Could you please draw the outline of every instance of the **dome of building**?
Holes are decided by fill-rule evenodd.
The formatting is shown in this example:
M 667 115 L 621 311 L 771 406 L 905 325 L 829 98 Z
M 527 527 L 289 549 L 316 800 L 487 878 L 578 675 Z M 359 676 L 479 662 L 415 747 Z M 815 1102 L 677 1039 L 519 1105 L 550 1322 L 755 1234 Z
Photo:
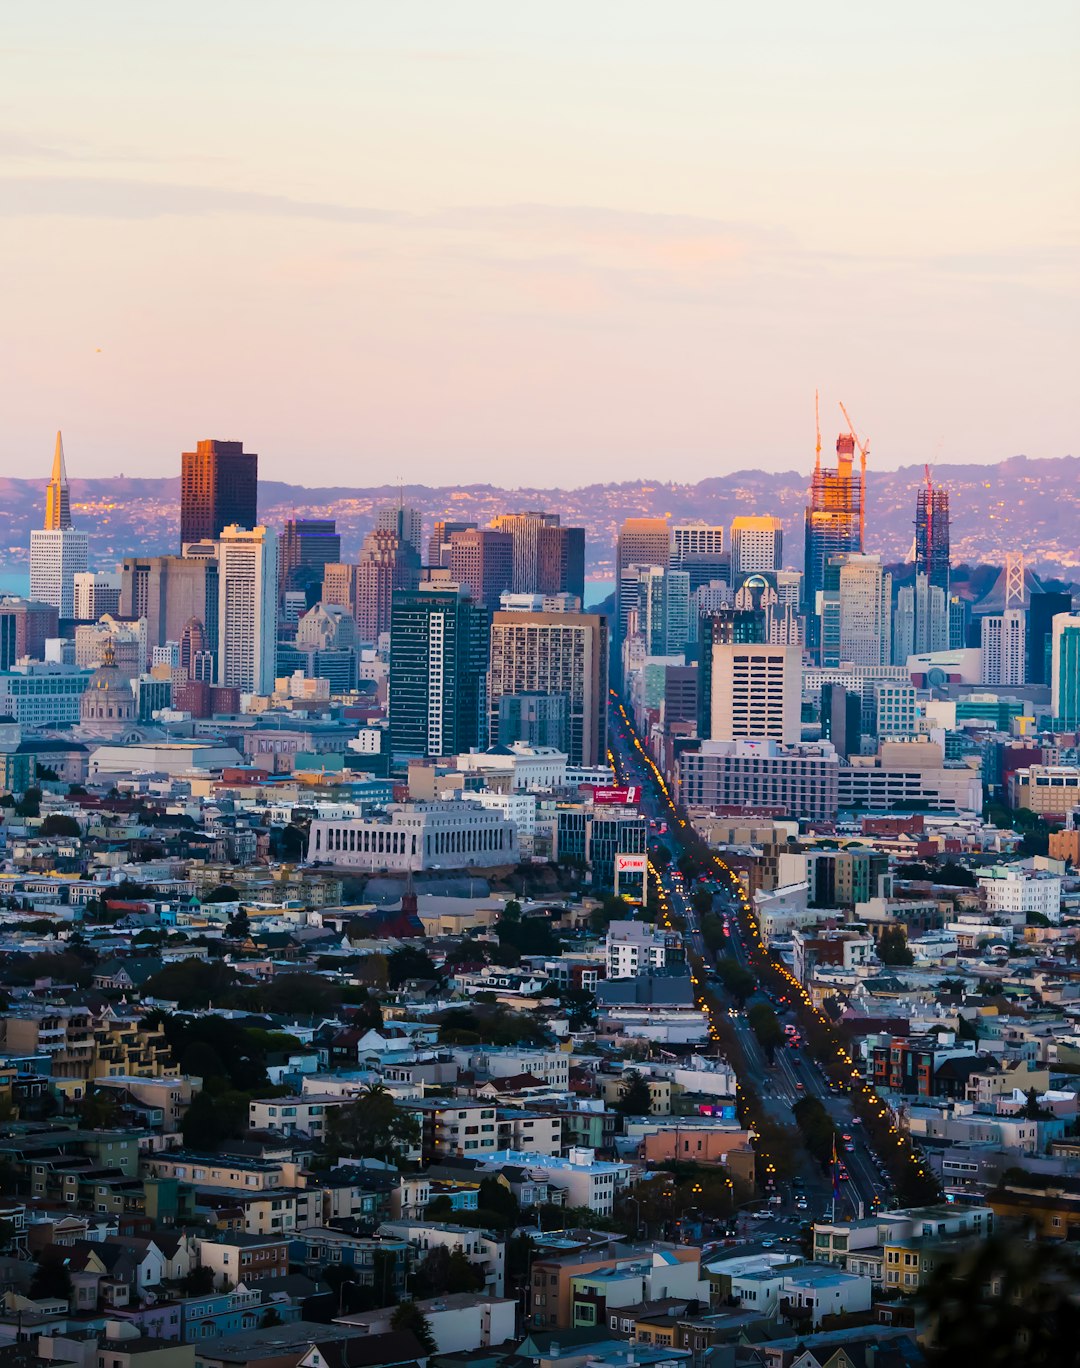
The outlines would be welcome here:
M 135 721 L 136 716 L 134 695 L 129 679 L 116 665 L 114 649 L 110 641 L 104 647 L 100 663 L 91 676 L 81 700 L 80 711 L 80 723 L 117 730 Z

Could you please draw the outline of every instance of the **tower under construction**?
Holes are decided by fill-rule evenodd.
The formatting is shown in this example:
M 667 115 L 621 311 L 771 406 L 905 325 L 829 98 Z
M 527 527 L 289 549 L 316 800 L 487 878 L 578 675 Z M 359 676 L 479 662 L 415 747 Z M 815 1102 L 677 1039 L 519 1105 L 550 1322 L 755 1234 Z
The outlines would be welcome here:
M 805 514 L 805 553 L 803 587 L 803 608 L 806 618 L 808 646 L 815 649 L 820 642 L 819 593 L 825 588 L 826 568 L 832 556 L 863 551 L 865 475 L 865 447 L 859 449 L 864 458 L 858 469 L 855 464 L 857 438 L 854 432 L 840 434 L 836 444 L 837 464 L 835 470 L 822 467 L 819 436 L 809 501 Z
M 927 467 L 926 483 L 918 489 L 915 522 L 915 572 L 926 575 L 930 586 L 943 589 L 948 599 L 950 580 L 950 547 L 949 496 L 947 488 L 933 483 Z

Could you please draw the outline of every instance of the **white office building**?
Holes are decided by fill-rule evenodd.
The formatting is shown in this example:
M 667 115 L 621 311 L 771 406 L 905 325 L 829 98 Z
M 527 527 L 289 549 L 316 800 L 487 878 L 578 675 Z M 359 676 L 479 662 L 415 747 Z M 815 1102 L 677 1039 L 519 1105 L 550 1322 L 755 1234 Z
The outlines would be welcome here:
M 70 528 L 37 529 L 31 530 L 30 553 L 30 596 L 32 600 L 48 603 L 56 607 L 61 619 L 75 618 L 75 577 L 87 572 L 88 556 L 88 542 L 87 533 Z
M 981 623 L 982 683 L 995 686 L 1017 686 L 1025 683 L 1025 660 L 1026 614 L 1023 609 L 1009 608 L 1000 613 L 984 617 Z
M 1017 925 L 1024 925 L 1029 914 L 1036 913 L 1055 923 L 1061 919 L 1061 879 L 1048 871 L 1013 865 L 992 867 L 979 872 L 978 885 L 988 913 L 1007 916 Z
M 712 645 L 711 738 L 720 742 L 747 739 L 768 739 L 787 745 L 798 743 L 801 734 L 802 651 L 798 645 L 736 644 L 717 642 Z
M 839 655 L 842 662 L 865 666 L 885 666 L 890 664 L 892 635 L 891 574 L 884 569 L 878 556 L 850 554 L 840 569 L 839 608 Z
M 219 608 L 218 683 L 248 694 L 271 695 L 275 688 L 278 586 L 276 533 L 262 526 L 250 530 L 232 524 L 223 530 L 219 543 Z
M 433 802 L 393 804 L 384 815 L 355 819 L 312 821 L 309 837 L 308 859 L 345 868 L 373 871 L 418 871 L 440 869 L 494 868 L 518 864 L 519 856 L 516 826 L 502 814 L 469 801 Z
M 672 955 L 682 960 L 681 938 L 677 934 L 660 931 L 651 924 L 617 919 L 609 924 L 605 946 L 608 979 L 632 978 L 641 973 L 665 970 Z
M 746 515 L 734 518 L 731 525 L 731 563 L 733 583 L 737 583 L 740 578 L 750 573 L 759 572 L 771 573 L 779 570 L 782 563 L 782 523 L 778 517 Z

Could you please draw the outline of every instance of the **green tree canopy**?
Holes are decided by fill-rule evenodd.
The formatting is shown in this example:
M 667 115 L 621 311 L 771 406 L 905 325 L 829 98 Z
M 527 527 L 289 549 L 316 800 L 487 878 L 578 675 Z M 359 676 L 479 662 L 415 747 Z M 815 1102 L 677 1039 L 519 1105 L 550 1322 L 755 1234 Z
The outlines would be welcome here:
M 368 1086 L 355 1102 L 333 1108 L 328 1112 L 326 1127 L 326 1149 L 334 1158 L 378 1155 L 396 1162 L 404 1161 L 409 1150 L 420 1143 L 420 1126 L 415 1117 L 398 1106 L 391 1093 L 380 1084 Z

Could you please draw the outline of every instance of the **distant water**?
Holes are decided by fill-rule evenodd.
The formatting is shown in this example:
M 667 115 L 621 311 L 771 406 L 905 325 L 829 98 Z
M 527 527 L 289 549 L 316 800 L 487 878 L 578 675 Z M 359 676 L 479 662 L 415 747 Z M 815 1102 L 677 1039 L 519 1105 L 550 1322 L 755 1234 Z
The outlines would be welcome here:
M 586 579 L 585 585 L 584 608 L 590 608 L 598 604 L 612 593 L 614 588 L 614 579 Z
M 0 593 L 16 595 L 25 597 L 29 595 L 30 578 L 28 569 L 22 570 L 0 570 Z

